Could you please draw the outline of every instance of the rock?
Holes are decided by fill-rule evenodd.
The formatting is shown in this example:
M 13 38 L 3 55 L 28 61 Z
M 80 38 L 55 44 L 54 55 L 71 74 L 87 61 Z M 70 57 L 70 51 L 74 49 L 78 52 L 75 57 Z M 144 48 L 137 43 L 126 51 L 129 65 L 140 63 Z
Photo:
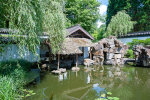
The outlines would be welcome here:
M 45 64 L 44 64 L 42 65 L 42 69 L 44 69 L 48 66 Z
M 114 55 L 116 59 L 120 58 L 118 59 L 122 58 L 121 55 L 121 54 L 116 54 Z
M 121 72 L 115 72 L 114 75 L 117 76 L 121 76 Z
M 55 74 L 61 74 L 61 71 L 59 70 L 53 70 L 52 73 Z
M 84 59 L 84 65 L 87 66 L 93 65 L 95 61 L 94 61 L 90 59 Z
M 81 69 L 78 67 L 72 67 L 72 71 L 79 71 Z
M 57 70 L 53 70 L 52 73 L 54 74 L 58 74 L 65 73 L 66 72 L 66 68 L 61 68 Z
M 65 73 L 66 72 L 66 68 L 61 68 L 58 70 L 62 72 L 60 73 Z
M 123 59 L 126 52 L 128 48 L 129 47 L 125 45 L 120 41 L 116 39 L 118 38 L 112 37 L 108 37 L 110 38 L 105 38 L 101 40 L 93 47 L 92 51 L 93 57 L 96 64 L 106 64 L 117 65 L 124 64 L 123 61 L 124 63 Z
M 135 62 L 137 66 L 139 66 L 150 67 L 150 47 L 149 46 L 145 46 L 145 47 L 141 45 L 137 45 L 133 47 L 133 49 L 135 57 Z

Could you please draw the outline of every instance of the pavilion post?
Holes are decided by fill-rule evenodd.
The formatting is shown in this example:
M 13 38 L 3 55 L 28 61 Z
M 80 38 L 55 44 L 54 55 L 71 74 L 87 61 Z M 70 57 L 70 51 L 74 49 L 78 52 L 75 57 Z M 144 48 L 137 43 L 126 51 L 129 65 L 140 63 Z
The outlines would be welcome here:
M 60 62 L 60 54 L 58 54 L 58 63 L 57 70 L 59 70 Z
M 91 47 L 90 48 L 90 58 L 92 61 L 92 56 Z
M 76 68 L 78 65 L 78 55 L 76 53 Z

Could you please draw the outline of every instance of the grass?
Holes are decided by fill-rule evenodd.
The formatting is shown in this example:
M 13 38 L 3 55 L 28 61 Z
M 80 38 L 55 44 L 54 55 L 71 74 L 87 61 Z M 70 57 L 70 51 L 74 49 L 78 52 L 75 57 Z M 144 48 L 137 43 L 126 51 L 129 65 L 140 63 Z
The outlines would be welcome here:
M 9 61 L 6 61 L 0 62 L 0 100 L 20 100 L 22 97 L 21 98 L 23 87 L 26 83 L 25 81 L 25 77 L 29 71 L 32 65 L 30 62 L 23 60 L 13 60 Z

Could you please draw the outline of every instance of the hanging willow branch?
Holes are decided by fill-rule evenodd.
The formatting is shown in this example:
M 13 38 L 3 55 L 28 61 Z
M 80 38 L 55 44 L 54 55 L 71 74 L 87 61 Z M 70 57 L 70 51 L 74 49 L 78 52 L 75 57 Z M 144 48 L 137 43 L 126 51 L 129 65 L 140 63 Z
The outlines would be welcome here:
M 19 35 L 19 36 L 23 35 L 27 37 L 21 38 L 23 37 L 17 37 L 17 43 L 21 51 L 25 50 L 25 46 L 26 47 L 35 54 L 36 52 L 37 47 L 40 45 L 40 36 L 45 35 L 44 32 L 49 37 L 48 40 L 50 43 L 54 54 L 56 51 L 60 49 L 59 44 L 63 41 L 65 32 L 65 17 L 63 13 L 63 7 L 64 3 L 63 0 L 0 0 L 0 23 L 1 25 L 0 26 L 1 28 L 6 27 L 5 21 L 9 21 L 9 29 L 13 29 L 18 31 L 14 33 L 12 33 L 14 36 Z
M 103 35 L 106 37 L 113 35 L 114 36 L 125 35 L 132 30 L 134 26 L 136 23 L 137 22 L 132 21 L 130 16 L 124 11 L 120 11 L 114 16 L 113 16 L 108 26 L 105 34 Z

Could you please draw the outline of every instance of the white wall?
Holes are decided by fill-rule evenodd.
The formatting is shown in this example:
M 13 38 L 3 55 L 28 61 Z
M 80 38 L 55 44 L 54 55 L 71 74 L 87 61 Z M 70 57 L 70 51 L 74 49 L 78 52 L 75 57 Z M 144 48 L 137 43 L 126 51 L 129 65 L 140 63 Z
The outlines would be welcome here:
M 143 36 L 141 37 L 133 37 L 121 38 L 117 38 L 120 40 L 125 44 L 129 43 L 127 42 L 132 42 L 133 39 L 137 39 L 144 40 L 148 38 L 150 38 L 150 36 Z
M 22 56 L 19 49 L 19 46 L 18 48 L 16 44 L 9 44 L 11 45 L 6 45 L 3 49 L 5 50 L 2 52 L 0 52 L 0 61 L 2 61 L 14 59 L 24 59 L 31 62 L 36 62 L 40 60 L 39 56 L 40 54 L 40 50 L 41 49 L 37 48 L 36 52 L 37 50 L 37 55 L 35 55 L 31 52 L 29 50 L 28 51 L 26 47 L 25 50 L 22 54 Z

